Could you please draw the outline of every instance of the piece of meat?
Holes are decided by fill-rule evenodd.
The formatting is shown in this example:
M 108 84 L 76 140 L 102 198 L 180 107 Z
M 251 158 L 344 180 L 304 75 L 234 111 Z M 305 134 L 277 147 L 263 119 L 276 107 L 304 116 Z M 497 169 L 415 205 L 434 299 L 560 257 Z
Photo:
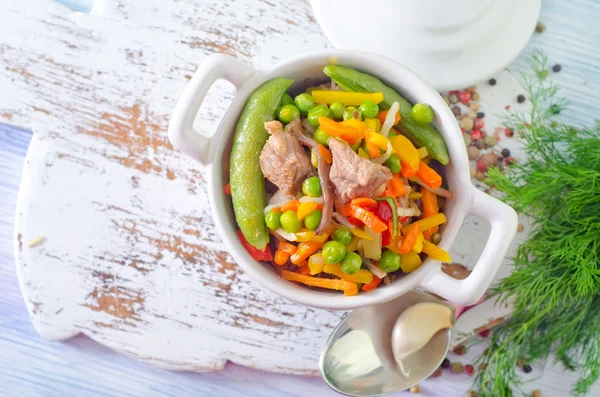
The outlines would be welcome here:
M 282 125 L 279 121 L 265 122 L 264 126 L 271 135 L 265 144 L 260 155 L 259 159 L 262 171 L 264 176 L 286 194 L 295 196 L 299 189 L 302 182 L 308 177 L 315 175 L 315 171 L 308 156 L 298 141 L 295 130 L 293 133 L 283 132 Z
M 391 180 L 392 176 L 390 170 L 382 165 L 374 163 L 357 155 L 348 144 L 337 139 L 329 139 L 329 145 L 333 158 L 330 174 L 330 178 L 335 190 L 337 196 L 341 203 L 345 203 L 353 199 L 361 197 L 375 197 L 381 186 Z
M 297 198 L 286 193 L 281 190 L 277 190 L 269 200 L 267 205 L 272 205 L 276 204 L 283 203 L 296 199 Z

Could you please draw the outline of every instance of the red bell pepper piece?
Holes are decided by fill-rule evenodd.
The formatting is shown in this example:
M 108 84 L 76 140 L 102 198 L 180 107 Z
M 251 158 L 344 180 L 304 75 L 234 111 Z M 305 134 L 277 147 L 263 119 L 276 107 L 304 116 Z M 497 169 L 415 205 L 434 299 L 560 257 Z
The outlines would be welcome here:
M 243 245 L 247 251 L 255 260 L 260 261 L 270 261 L 273 259 L 272 254 L 270 250 L 268 244 L 264 250 L 260 250 L 250 244 L 246 239 L 240 229 L 237 233 Z

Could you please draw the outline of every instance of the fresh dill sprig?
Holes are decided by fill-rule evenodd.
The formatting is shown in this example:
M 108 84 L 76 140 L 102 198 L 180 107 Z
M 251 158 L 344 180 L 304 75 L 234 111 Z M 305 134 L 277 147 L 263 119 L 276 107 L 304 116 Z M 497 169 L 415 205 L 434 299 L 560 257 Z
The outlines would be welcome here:
M 570 126 L 552 120 L 565 105 L 565 101 L 557 96 L 558 90 L 547 78 L 547 59 L 541 51 L 535 51 L 530 61 L 534 74 L 522 76 L 532 104 L 531 112 L 510 112 L 504 121 L 507 126 L 521 132 L 528 158 L 524 161 L 514 164 L 503 174 L 497 169 L 490 170 L 486 182 L 502 193 L 505 201 L 521 214 L 532 219 L 532 228 L 528 240 L 520 245 L 513 260 L 514 271 L 493 289 L 492 297 L 499 303 L 512 302 L 514 310 L 506 320 L 492 329 L 490 346 L 477 361 L 486 365 L 475 378 L 475 385 L 481 396 L 511 396 L 522 387 L 523 381 L 516 364 L 519 359 L 532 364 L 544 364 L 554 353 L 554 359 L 563 363 L 567 369 L 578 372 L 578 379 L 572 391 L 573 395 L 585 396 L 600 377 L 600 122 L 589 128 Z

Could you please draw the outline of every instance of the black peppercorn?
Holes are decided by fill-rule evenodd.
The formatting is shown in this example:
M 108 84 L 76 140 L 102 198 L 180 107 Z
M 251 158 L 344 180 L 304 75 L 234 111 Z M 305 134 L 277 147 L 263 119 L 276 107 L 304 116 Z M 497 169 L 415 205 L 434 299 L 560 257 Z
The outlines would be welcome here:
M 523 371 L 526 373 L 530 373 L 532 371 L 532 367 L 530 365 L 526 364 L 523 367 Z
M 483 118 L 485 117 L 485 113 L 483 112 L 478 112 L 477 114 L 477 118 Z
M 523 95 L 518 95 L 517 97 L 517 101 L 518 103 L 522 103 L 525 102 L 525 96 Z
M 559 72 L 561 70 L 562 66 L 559 64 L 554 64 L 552 68 L 553 72 Z
M 502 156 L 505 158 L 510 157 L 510 150 L 506 148 L 504 148 L 501 152 Z
M 497 82 L 496 79 L 493 78 L 489 80 L 489 84 L 493 86 L 496 85 Z
M 459 117 L 461 114 L 461 109 L 457 106 L 453 106 L 452 109 L 452 113 L 457 117 Z
M 442 361 L 441 366 L 441 367 L 445 369 L 449 368 L 451 364 L 449 360 L 446 358 Z

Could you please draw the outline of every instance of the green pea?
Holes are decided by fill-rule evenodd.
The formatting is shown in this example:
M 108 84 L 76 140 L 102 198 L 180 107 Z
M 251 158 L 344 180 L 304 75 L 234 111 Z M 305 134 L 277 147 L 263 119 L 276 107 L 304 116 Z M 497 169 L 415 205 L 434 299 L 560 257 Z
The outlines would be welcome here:
M 398 135 L 394 132 L 394 131 L 390 130 L 388 134 L 388 137 L 393 137 Z
M 396 174 L 400 172 L 402 168 L 401 162 L 399 158 L 396 154 L 391 154 L 389 158 L 385 161 L 384 165 L 388 167 L 393 174 Z
M 437 245 L 441 242 L 441 234 L 439 233 L 434 233 L 431 237 L 431 243 Z
M 302 186 L 302 191 L 304 195 L 311 197 L 319 197 L 322 195 L 322 191 L 319 178 L 315 176 L 316 177 L 311 177 L 304 180 Z
M 274 213 L 273 211 L 269 211 L 265 216 L 265 220 L 266 224 L 269 229 L 274 230 L 279 228 L 282 226 L 281 223 L 280 219 L 281 217 L 281 213 Z
M 329 135 L 319 128 L 317 128 L 313 135 L 313 139 L 318 143 L 323 145 L 328 148 L 328 142 L 327 142 L 330 137 L 330 135 Z
M 434 114 L 432 108 L 428 104 L 422 103 L 418 103 L 413 106 L 411 113 L 413 119 L 416 123 L 421 125 L 425 125 L 429 124 L 433 120 Z
M 292 98 L 289 94 L 285 93 L 284 93 L 280 102 L 280 106 L 288 105 L 289 104 L 293 104 L 294 102 Z
M 320 126 L 319 125 L 318 117 L 324 116 L 323 117 L 331 118 L 331 113 L 327 105 L 323 104 L 320 104 L 313 107 L 313 108 L 309 110 L 307 118 L 310 124 L 316 127 Z
M 337 263 L 341 262 L 344 258 L 346 254 L 346 250 L 345 246 L 341 243 L 336 241 L 329 241 L 323 246 L 322 253 L 324 259 L 326 263 L 331 264 Z
M 349 244 L 351 241 L 353 236 L 350 230 L 345 226 L 341 226 L 341 227 L 335 230 L 332 235 L 333 240 L 337 241 L 345 245 Z
M 307 215 L 304 220 L 304 223 L 307 229 L 312 230 L 316 230 L 318 227 L 321 221 L 322 215 L 322 211 L 320 210 L 315 210 L 315 211 Z
M 292 104 L 286 104 L 288 105 L 284 105 L 279 109 L 278 114 L 278 118 L 282 123 L 286 124 L 300 117 L 300 113 L 298 109 Z
M 361 112 L 364 118 L 375 118 L 379 112 L 379 108 L 377 104 L 371 100 L 367 100 L 360 105 L 359 109 Z
M 354 107 L 347 107 L 343 114 L 343 120 L 346 120 L 354 118 L 359 119 L 357 120 L 362 120 L 362 116 L 359 110 Z
M 357 254 L 353 252 L 348 252 L 342 261 L 341 270 L 348 274 L 353 274 L 359 271 L 361 267 L 362 263 L 362 258 Z
M 290 210 L 285 212 L 281 215 L 280 220 L 282 227 L 286 232 L 291 233 L 295 233 L 299 231 L 302 225 L 298 219 L 297 214 L 293 211 Z
M 306 93 L 301 93 L 303 94 L 300 94 L 294 98 L 294 103 L 302 115 L 306 116 L 308 114 L 309 110 L 313 108 L 315 105 L 314 99 L 313 98 L 310 94 Z
M 387 273 L 396 271 L 400 268 L 401 260 L 400 255 L 390 250 L 384 250 L 381 255 L 379 263 L 379 268 Z
M 339 102 L 333 102 L 330 106 L 329 108 L 334 119 L 338 120 L 342 120 L 343 119 L 343 115 L 346 109 L 346 107 L 343 103 L 338 101 Z

